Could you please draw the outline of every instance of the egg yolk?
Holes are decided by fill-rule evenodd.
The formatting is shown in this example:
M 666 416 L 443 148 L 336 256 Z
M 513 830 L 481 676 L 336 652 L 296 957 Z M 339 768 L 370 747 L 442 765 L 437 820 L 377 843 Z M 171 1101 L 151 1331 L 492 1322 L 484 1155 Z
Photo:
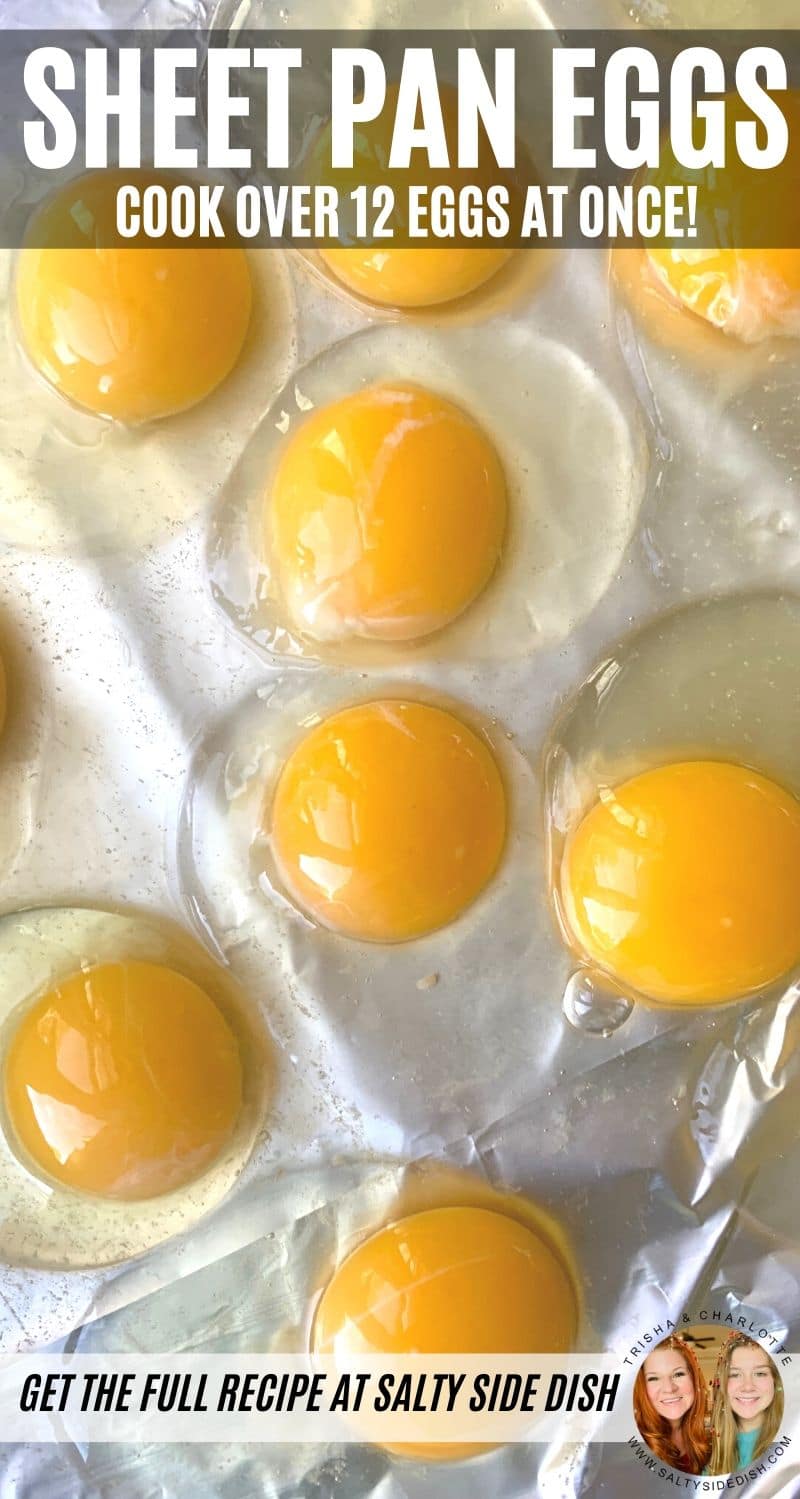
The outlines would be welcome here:
M 276 475 L 267 516 L 272 556 L 284 597 L 297 624 L 320 640 L 353 635 L 394 640 L 412 640 L 442 628 L 468 606 L 490 578 L 500 554 L 506 519 L 506 487 L 497 452 L 478 426 L 452 402 L 411 384 L 375 385 L 315 412 L 291 439 Z
M 349 936 L 385 942 L 414 938 L 449 923 L 475 899 L 497 868 L 505 839 L 505 795 L 499 771 L 487 744 L 449 712 L 416 702 L 384 700 L 349 708 L 323 721 L 302 740 L 286 762 L 275 791 L 270 818 L 271 846 L 279 875 L 296 903 L 322 924 Z
M 251 287 L 247 260 L 241 248 L 202 248 L 192 242 L 121 247 L 115 243 L 115 189 L 138 174 L 97 172 L 71 182 L 44 205 L 35 218 L 35 234 L 20 253 L 16 281 L 17 321 L 22 344 L 35 369 L 66 399 L 85 410 L 133 425 L 184 411 L 206 398 L 231 371 L 241 352 L 250 319 Z
M 111 1198 L 142 1199 L 172 1191 L 206 1171 L 230 1139 L 241 1108 L 242 1082 L 239 1051 L 233 1032 L 214 1003 L 195 983 L 164 966 L 137 961 L 102 964 L 70 976 L 31 1007 L 13 1035 L 5 1064 L 5 1104 L 14 1137 L 36 1168 L 70 1188 Z
M 618 980 L 652 999 L 672 1004 L 713 1003 L 744 996 L 784 976 L 800 959 L 800 801 L 780 786 L 747 767 L 722 762 L 692 761 L 661 766 L 601 792 L 600 799 L 566 841 L 561 872 L 561 896 L 566 920 L 577 943 L 591 959 L 606 967 Z
M 720 248 L 690 250 L 652 247 L 647 253 L 658 280 L 678 302 L 722 331 L 750 343 L 774 335 L 800 336 L 800 250 L 757 248 L 741 250 Z
M 396 242 L 409 234 L 404 208 L 411 188 L 422 183 L 429 191 L 444 184 L 457 200 L 462 188 L 475 185 L 485 193 L 494 182 L 504 183 L 512 205 L 521 194 L 512 172 L 499 171 L 482 125 L 478 132 L 478 166 L 469 169 L 458 167 L 458 97 L 455 89 L 443 82 L 439 92 L 449 168 L 434 171 L 423 153 L 413 151 L 409 168 L 394 166 L 387 177 L 399 99 L 398 84 L 389 82 L 384 107 L 378 119 L 362 122 L 354 138 L 353 169 L 332 168 L 331 126 L 325 125 L 311 144 L 306 165 L 308 180 L 336 187 L 340 205 L 347 205 L 356 186 L 374 187 L 390 181 L 395 191 L 395 206 L 388 221 Z M 509 260 L 514 252 L 494 242 L 487 244 L 464 236 L 431 248 L 423 246 L 377 245 L 336 246 L 319 250 L 321 261 L 342 285 L 373 304 L 408 309 L 431 307 L 465 297 L 492 278 Z
M 330 1355 L 344 1367 L 350 1359 L 367 1353 L 394 1359 L 410 1355 L 502 1355 L 553 1354 L 571 1351 L 577 1331 L 577 1304 L 574 1286 L 565 1268 L 548 1243 L 527 1226 L 497 1211 L 469 1206 L 433 1208 L 399 1220 L 368 1238 L 343 1261 L 321 1297 L 313 1325 L 314 1352 Z M 472 1455 L 476 1447 L 433 1444 L 397 1447 L 406 1454 L 448 1459 Z
M 445 246 L 430 249 L 421 247 L 384 249 L 366 246 L 322 249 L 318 254 L 337 279 L 354 293 L 377 305 L 404 308 L 424 308 L 463 298 L 491 279 L 509 259 L 512 252 L 506 249 L 476 248 L 467 249 Z
M 738 95 L 725 97 L 725 167 L 688 170 L 677 161 L 668 142 L 664 142 L 659 169 L 652 174 L 656 182 L 691 185 L 696 191 L 697 248 L 648 246 L 646 255 L 656 279 L 675 301 L 720 330 L 749 343 L 777 335 L 800 337 L 800 250 L 791 247 L 800 244 L 800 209 L 796 187 L 800 156 L 800 96 L 795 89 L 780 94 L 778 102 L 789 128 L 789 145 L 783 161 L 769 172 L 749 169 L 741 162 L 736 131 L 753 128 L 750 112 Z

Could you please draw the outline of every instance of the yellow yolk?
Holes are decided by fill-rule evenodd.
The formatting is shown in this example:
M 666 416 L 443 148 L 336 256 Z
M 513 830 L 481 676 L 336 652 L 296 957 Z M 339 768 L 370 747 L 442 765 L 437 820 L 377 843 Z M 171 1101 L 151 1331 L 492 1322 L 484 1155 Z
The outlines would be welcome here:
M 551 1247 L 530 1228 L 503 1213 L 475 1207 L 440 1207 L 414 1214 L 380 1230 L 354 1250 L 337 1270 L 319 1302 L 313 1329 L 314 1351 L 332 1356 L 344 1368 L 349 1358 L 367 1353 L 395 1359 L 408 1355 L 496 1355 L 555 1354 L 571 1351 L 577 1331 L 577 1302 L 573 1283 Z M 475 1446 L 405 1444 L 397 1449 L 407 1454 L 448 1459 L 471 1455 Z
M 314 1320 L 314 1345 L 316 1352 L 346 1355 L 373 1353 L 396 1357 L 411 1354 L 512 1354 L 565 1352 L 571 1348 L 576 1329 L 576 1298 L 568 1274 L 549 1245 L 530 1228 L 509 1216 L 486 1208 L 453 1206 L 428 1209 L 397 1221 L 369 1237 L 342 1262 L 322 1296 Z
M 508 260 L 512 252 L 506 249 L 478 248 L 464 249 L 446 246 L 431 249 L 420 247 L 387 249 L 365 246 L 319 250 L 321 258 L 339 281 L 354 293 L 377 305 L 404 308 L 422 308 L 449 302 L 466 296 L 490 279 Z
M 100 965 L 72 975 L 27 1010 L 12 1039 L 5 1064 L 5 1105 L 15 1138 L 37 1169 L 69 1187 L 107 1197 L 139 1200 L 174 1190 L 204 1172 L 224 1148 L 235 1127 L 241 1106 L 241 1066 L 236 1038 L 215 1004 L 194 982 L 162 966 L 137 960 Z
M 652 247 L 647 253 L 657 278 L 677 301 L 718 329 L 749 342 L 776 335 L 800 336 L 800 250 L 755 248 L 741 250 L 718 248 L 688 250 Z
M 347 205 L 352 190 L 360 185 L 373 187 L 390 182 L 394 190 L 396 207 L 388 221 L 396 239 L 408 238 L 404 207 L 412 187 L 421 183 L 431 191 L 439 184 L 446 185 L 456 200 L 462 188 L 476 184 L 485 194 L 494 182 L 505 184 L 513 204 L 520 193 L 512 173 L 498 170 L 484 128 L 479 129 L 477 168 L 458 168 L 458 100 L 456 90 L 444 83 L 439 90 L 450 168 L 432 170 L 423 151 L 413 151 L 409 168 L 394 167 L 387 177 L 399 91 L 396 83 L 388 84 L 385 106 L 378 119 L 361 123 L 354 138 L 353 169 L 332 168 L 330 126 L 325 126 L 312 144 L 306 169 L 310 181 L 330 184 L 337 189 L 340 204 Z M 404 308 L 424 308 L 461 299 L 488 281 L 508 262 L 513 252 L 499 244 L 456 236 L 454 243 L 440 242 L 434 247 L 373 244 L 320 249 L 320 258 L 341 284 L 376 305 Z
M 415 639 L 442 628 L 468 606 L 490 578 L 500 553 L 506 523 L 506 487 L 497 452 L 477 425 L 452 402 L 411 384 L 375 385 L 315 412 L 299 428 L 289 444 L 276 475 L 267 516 L 273 558 L 284 597 L 298 626 L 320 640 L 354 635 L 397 640 Z
M 115 188 L 138 175 L 98 171 L 69 184 L 44 205 L 35 219 L 36 239 L 20 252 L 16 283 L 16 309 L 22 345 L 36 370 L 65 398 L 81 408 L 131 425 L 178 413 L 205 399 L 231 371 L 240 354 L 250 320 L 251 288 L 247 258 L 239 248 L 202 248 L 193 243 L 120 247 L 114 243 Z
M 567 840 L 561 872 L 561 894 L 566 920 L 579 947 L 623 983 L 656 1000 L 673 1004 L 714 1003 L 744 996 L 784 976 L 800 959 L 800 802 L 783 788 L 752 770 L 724 762 L 694 761 L 661 766 L 606 791 Z
M 271 844 L 278 871 L 293 899 L 317 921 L 346 935 L 377 941 L 400 941 L 420 936 L 452 921 L 476 898 L 497 868 L 505 839 L 505 795 L 498 768 L 486 743 L 449 712 L 415 702 L 384 700 L 350 708 L 323 721 L 302 740 L 287 761 L 279 779 L 271 810 Z
M 662 186 L 670 183 L 691 185 L 697 189 L 697 247 L 648 247 L 645 254 L 656 279 L 676 302 L 725 333 L 751 343 L 776 335 L 800 337 L 800 249 L 783 247 L 800 244 L 800 210 L 796 188 L 800 154 L 800 96 L 795 89 L 778 95 L 777 101 L 789 127 L 789 147 L 782 163 L 765 172 L 743 166 L 737 144 L 736 129 L 752 125 L 750 111 L 737 95 L 725 97 L 726 167 L 690 171 L 678 163 L 667 141 L 663 143 L 661 165 L 651 176 Z

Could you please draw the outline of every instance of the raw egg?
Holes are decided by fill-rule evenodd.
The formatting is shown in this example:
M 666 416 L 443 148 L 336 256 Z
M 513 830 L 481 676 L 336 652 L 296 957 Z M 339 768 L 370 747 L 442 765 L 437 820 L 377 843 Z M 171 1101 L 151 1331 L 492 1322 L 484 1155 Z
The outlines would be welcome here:
M 381 248 L 365 247 L 330 248 L 319 252 L 323 262 L 342 285 L 366 300 L 380 306 L 406 309 L 431 307 L 463 298 L 491 279 L 508 262 L 510 250 L 482 248 L 463 249 L 441 246 L 437 248 Z
M 319 1302 L 314 1323 L 315 1350 L 342 1356 L 374 1352 L 391 1356 L 446 1353 L 483 1354 L 569 1351 L 575 1334 L 576 1306 L 573 1284 L 551 1247 L 530 1228 L 513 1218 L 485 1208 L 449 1206 L 419 1212 L 381 1229 L 352 1252 L 337 1270 Z
M 659 186 L 675 183 L 692 186 L 696 193 L 696 243 L 653 245 L 646 248 L 642 288 L 647 289 L 648 273 L 671 302 L 689 311 L 711 327 L 748 344 L 776 336 L 797 337 L 800 332 L 800 223 L 795 186 L 798 167 L 797 131 L 800 126 L 800 99 L 794 90 L 780 95 L 780 107 L 786 118 L 790 143 L 782 163 L 767 172 L 742 164 L 736 132 L 753 126 L 750 111 L 736 94 L 717 101 L 714 108 L 725 111 L 725 165 L 689 170 L 680 164 L 667 140 L 663 141 L 660 166 L 651 175 Z
M 800 778 L 793 750 L 800 722 L 800 604 L 790 596 L 758 594 L 704 602 L 674 613 L 621 641 L 597 666 L 554 729 L 545 760 L 551 884 L 563 932 L 590 971 L 589 989 L 666 1006 L 716 1005 L 758 994 L 788 979 L 800 962 Z
M 297 626 L 319 639 L 361 636 L 398 640 L 415 639 L 438 630 L 462 612 L 486 584 L 497 563 L 505 530 L 506 488 L 502 467 L 491 441 L 465 411 L 436 393 L 405 382 L 373 385 L 313 412 L 291 437 L 274 480 L 266 513 L 268 545 L 289 610 Z
M 248 262 L 241 248 L 208 248 L 198 244 L 119 246 L 115 233 L 116 191 L 131 175 L 119 172 L 96 172 L 69 183 L 45 203 L 29 232 L 36 241 L 21 250 L 16 277 L 16 310 L 22 343 L 35 369 L 65 398 L 91 412 L 131 425 L 176 414 L 200 402 L 223 381 L 240 357 L 250 318 L 252 293 Z
M 647 252 L 650 264 L 659 282 L 675 301 L 716 328 L 746 342 L 756 342 L 775 335 L 797 337 L 800 333 L 800 251 L 792 248 L 732 248 L 686 249 L 654 247 Z
M 61 187 L 34 212 L 20 254 L 0 254 L 0 300 L 6 313 L 0 345 L 0 539 L 39 549 L 92 551 L 149 542 L 179 528 L 216 494 L 290 368 L 294 352 L 294 298 L 281 252 L 206 245 L 192 240 L 118 245 L 114 233 L 115 192 L 123 181 L 155 182 L 154 173 L 99 171 L 81 176 Z
M 528 759 L 502 724 L 473 706 L 416 686 L 402 685 L 394 675 L 288 670 L 272 677 L 223 717 L 198 747 L 181 821 L 179 858 L 193 907 L 228 955 L 232 970 L 248 991 L 270 986 L 270 1010 L 290 1052 L 315 1059 L 305 1075 L 336 1107 L 335 1132 L 353 1131 L 355 1153 L 406 1153 L 406 1142 L 418 1138 L 420 1119 L 439 1107 L 460 1133 L 464 1112 L 481 1106 L 487 1076 L 500 1078 L 521 1059 L 507 1044 L 508 987 L 485 980 L 503 933 L 514 933 L 510 987 L 520 1000 L 520 1025 L 530 1013 L 531 946 L 550 925 L 546 903 L 531 921 L 531 890 L 542 885 L 537 782 Z M 459 1065 L 453 1066 L 453 1028 L 460 1031 Z
M 389 699 L 358 704 L 323 720 L 302 739 L 285 762 L 267 815 L 270 843 L 278 874 L 293 900 L 318 922 L 342 934 L 378 942 L 400 942 L 431 932 L 457 918 L 487 885 L 499 864 L 506 833 L 506 798 L 500 773 L 489 746 L 451 712 L 419 702 Z
M 498 322 L 488 343 L 478 326 L 433 328 L 387 323 L 339 341 L 294 375 L 254 434 L 221 497 L 210 542 L 209 567 L 214 597 L 238 629 L 268 652 L 322 659 L 343 665 L 395 663 L 400 655 L 503 662 L 563 638 L 596 602 L 620 567 L 644 490 L 646 455 L 638 410 L 618 405 L 605 380 L 569 349 L 521 325 Z
M 600 798 L 567 841 L 561 875 L 561 895 L 570 930 L 583 951 L 627 986 L 668 1004 L 721 1002 L 752 993 L 783 977 L 800 959 L 800 801 L 774 782 L 744 766 L 705 760 L 663 765 L 601 792 Z
M 141 912 L 78 908 L 48 908 L 7 915 L 0 920 L 0 1058 L 2 1110 L 0 1133 L 0 1255 L 6 1263 L 54 1269 L 100 1266 L 139 1254 L 184 1230 L 221 1201 L 247 1165 L 275 1090 L 275 1060 L 266 1027 L 235 981 L 198 944 L 174 925 Z
M 241 1106 L 242 1080 L 238 1046 L 232 1030 L 212 1000 L 191 980 L 160 964 L 124 961 L 91 967 L 67 977 L 25 1013 L 12 1039 L 4 1064 L 5 1106 L 16 1141 L 37 1170 L 75 1189 L 123 1199 L 147 1198 L 176 1189 L 206 1170 L 231 1138 Z
M 513 252 L 501 244 L 476 245 L 457 232 L 453 240 L 429 247 L 376 244 L 325 248 L 319 252 L 321 262 L 339 284 L 376 306 L 404 309 L 428 308 L 463 298 L 491 279 L 508 261 Z M 461 187 L 476 185 L 485 193 L 495 180 L 514 190 L 513 174 L 498 170 L 483 127 L 479 130 L 477 167 L 469 170 L 454 166 L 435 172 L 420 153 L 412 156 L 410 168 L 395 167 L 386 179 L 398 102 L 398 84 L 387 87 L 385 105 L 378 119 L 362 123 L 354 138 L 353 169 L 333 169 L 331 162 L 331 130 L 326 125 L 311 147 L 307 169 L 311 180 L 335 185 L 343 212 L 356 185 L 374 187 L 390 181 L 395 195 L 389 219 L 394 239 L 409 237 L 405 207 L 411 186 L 424 184 L 430 192 L 437 184 L 447 186 L 457 199 Z M 455 89 L 443 82 L 439 92 L 448 159 L 452 164 L 458 161 L 458 99 Z
M 412 1355 L 474 1355 L 553 1354 L 571 1351 L 577 1331 L 577 1302 L 571 1278 L 549 1243 L 528 1226 L 500 1212 L 472 1206 L 448 1206 L 419 1212 L 386 1226 L 359 1245 L 337 1269 L 318 1304 L 313 1327 L 313 1346 L 316 1353 L 332 1355 L 342 1368 L 359 1355 L 370 1354 L 391 1358 Z M 395 1448 L 406 1455 L 451 1460 L 470 1456 L 481 1448 L 475 1444 L 404 1444 Z

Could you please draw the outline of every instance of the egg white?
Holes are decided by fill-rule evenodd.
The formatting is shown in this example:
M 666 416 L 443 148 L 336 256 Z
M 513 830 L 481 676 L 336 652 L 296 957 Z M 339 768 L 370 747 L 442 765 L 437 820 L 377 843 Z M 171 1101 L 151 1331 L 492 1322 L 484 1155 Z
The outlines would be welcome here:
M 505 1076 L 511 1043 L 502 1019 L 515 1004 L 526 1010 L 537 994 L 536 944 L 549 941 L 550 914 L 535 893 L 545 882 L 536 780 L 526 760 L 492 712 L 483 689 L 480 710 L 471 704 L 464 679 L 452 681 L 446 693 L 414 680 L 350 673 L 292 671 L 240 704 L 200 745 L 193 768 L 182 821 L 181 874 L 195 912 L 223 949 L 236 977 L 249 991 L 266 984 L 275 997 L 273 1018 L 289 1052 L 337 1103 L 342 1125 L 357 1120 L 366 1148 L 394 1153 L 403 1147 L 417 1154 L 419 1122 L 437 1117 L 442 1130 L 463 1134 L 462 1098 L 492 1075 Z M 313 725 L 347 705 L 396 695 L 449 708 L 489 742 L 503 777 L 507 801 L 507 838 L 499 869 L 472 904 L 451 925 L 403 943 L 366 942 L 345 937 L 314 922 L 294 904 L 271 855 L 268 830 L 270 800 L 285 759 Z M 502 953 L 502 983 L 494 981 Z
M 328 348 L 292 378 L 253 437 L 224 490 L 212 527 L 209 562 L 214 595 L 238 629 L 266 651 L 350 664 L 433 658 L 504 659 L 562 639 L 591 610 L 616 575 L 633 531 L 644 488 L 646 465 L 642 431 L 630 421 L 599 376 L 573 350 L 522 325 L 501 323 L 436 330 L 405 325 L 385 325 L 362 331 Z M 314 637 L 306 626 L 312 603 L 284 598 L 262 538 L 270 484 L 286 445 L 308 412 L 375 383 L 394 379 L 409 381 L 450 399 L 471 416 L 496 448 L 505 471 L 509 502 L 508 527 L 501 560 L 489 584 L 465 612 L 436 634 L 410 644 L 363 638 L 322 599 L 313 608 Z
M 4 611 L 0 616 L 0 873 L 6 878 L 21 858 L 35 831 L 39 796 L 51 729 L 51 712 L 42 681 L 40 664 L 27 639 L 22 637 L 13 618 Z
M 613 644 L 566 706 L 547 739 L 545 767 L 548 882 L 553 908 L 560 925 L 560 871 L 566 839 L 605 790 L 659 765 L 697 759 L 729 761 L 750 767 L 800 797 L 800 770 L 795 749 L 800 739 L 800 598 L 775 591 L 706 600 L 672 612 Z

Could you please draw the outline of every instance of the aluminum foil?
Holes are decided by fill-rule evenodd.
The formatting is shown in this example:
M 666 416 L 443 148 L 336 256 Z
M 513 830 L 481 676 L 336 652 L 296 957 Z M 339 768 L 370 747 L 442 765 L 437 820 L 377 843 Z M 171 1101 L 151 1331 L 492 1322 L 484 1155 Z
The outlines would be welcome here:
M 597 598 L 570 592 L 566 626 L 459 660 L 435 649 L 405 661 L 319 663 L 277 653 L 239 629 L 212 594 L 214 538 L 228 490 L 192 517 L 169 517 L 136 547 L 49 551 L 9 544 L 0 558 L 5 655 L 20 686 L 3 767 L 3 799 L 16 810 L 0 827 L 5 919 L 22 925 L 29 906 L 139 907 L 171 916 L 221 960 L 258 1007 L 280 1050 L 280 1109 L 237 1185 L 216 1211 L 147 1254 L 109 1268 L 62 1271 L 16 1264 L 1 1271 L 0 1336 L 4 1350 L 60 1345 L 83 1351 L 291 1350 L 302 1347 L 314 1298 L 342 1252 L 408 1201 L 421 1166 L 528 1193 L 563 1225 L 580 1269 L 584 1302 L 580 1346 L 626 1354 L 644 1330 L 687 1305 L 755 1309 L 781 1337 L 798 1325 L 800 1211 L 791 1188 L 800 1159 L 799 992 L 792 983 L 755 1002 L 693 1012 L 632 1006 L 584 974 L 562 942 L 548 891 L 556 803 L 604 758 L 631 759 L 663 742 L 734 747 L 754 733 L 758 756 L 786 785 L 800 785 L 800 712 L 793 591 L 800 562 L 800 446 L 796 418 L 800 371 L 794 346 L 767 360 L 751 350 L 730 367 L 684 357 L 640 317 L 600 251 L 565 252 L 521 301 L 474 316 L 467 334 L 441 326 L 436 357 L 450 358 L 456 339 L 555 345 L 587 372 L 627 433 L 635 514 Z M 378 683 L 457 701 L 495 728 L 514 790 L 513 857 L 497 892 L 452 931 L 395 950 L 340 943 L 303 922 L 255 878 L 231 814 L 232 794 L 269 771 L 259 752 L 308 709 L 368 695 Z M 642 1492 L 641 1472 L 623 1448 L 513 1447 L 460 1466 L 410 1464 L 365 1447 L 304 1447 L 3 1448 L 0 1494 L 18 1499 L 168 1498 L 523 1499 L 626 1499 Z M 304 394 L 304 369 L 342 340 L 384 335 L 388 324 L 331 288 L 296 254 L 285 259 L 296 339 L 252 426 L 256 441 L 284 396 Z M 671 8 L 565 3 L 538 11 L 524 5 L 438 7 L 426 25 L 669 25 Z M 404 4 L 263 4 L 218 7 L 217 26 L 402 25 L 420 20 Z M 196 6 L 121 6 L 4 8 L 5 24 L 179 25 L 204 19 Z M 791 1456 L 749 1491 L 762 1496 L 800 1492 L 800 1458 Z M 585 426 L 561 410 L 563 451 L 578 461 Z M 604 508 L 599 501 L 586 536 L 587 550 L 603 545 Z

